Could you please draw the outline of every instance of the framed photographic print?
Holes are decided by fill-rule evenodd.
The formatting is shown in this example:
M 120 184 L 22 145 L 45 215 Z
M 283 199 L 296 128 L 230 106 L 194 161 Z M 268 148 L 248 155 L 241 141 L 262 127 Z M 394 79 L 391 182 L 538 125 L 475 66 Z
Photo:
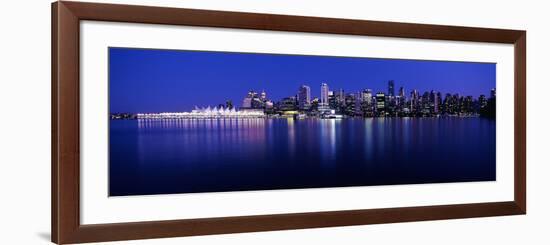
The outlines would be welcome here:
M 61 1 L 52 4 L 52 241 L 60 244 L 322 227 L 525 214 L 525 135 L 526 31 L 511 30 L 199 10 Z

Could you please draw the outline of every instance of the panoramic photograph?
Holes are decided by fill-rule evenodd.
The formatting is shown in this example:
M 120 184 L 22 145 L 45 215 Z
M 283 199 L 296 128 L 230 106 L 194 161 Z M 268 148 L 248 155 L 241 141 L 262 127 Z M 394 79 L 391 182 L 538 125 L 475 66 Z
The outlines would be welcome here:
M 496 63 L 302 55 L 205 51 L 147 49 L 109 47 L 109 196 L 120 196 L 314 188 L 325 188 L 486 181 L 496 181 Z

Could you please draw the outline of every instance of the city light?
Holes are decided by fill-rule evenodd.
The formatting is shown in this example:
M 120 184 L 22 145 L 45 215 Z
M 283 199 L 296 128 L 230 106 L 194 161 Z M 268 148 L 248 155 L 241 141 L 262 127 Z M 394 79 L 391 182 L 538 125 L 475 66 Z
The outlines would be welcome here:
M 275 102 L 269 99 L 265 90 L 260 93 L 251 90 L 246 94 L 239 109 L 234 108 L 232 100 L 227 100 L 225 104 L 221 104 L 217 107 L 196 108 L 190 112 L 135 113 L 117 113 L 111 114 L 111 119 L 171 119 L 232 118 L 294 117 L 298 119 L 309 118 L 325 118 L 332 119 L 362 117 L 431 117 L 450 116 L 467 117 L 476 116 L 495 117 L 496 90 L 492 89 L 488 98 L 484 95 L 477 97 L 447 93 L 443 95 L 439 92 L 433 90 L 422 93 L 415 89 L 410 92 L 410 97 L 406 93 L 404 87 L 400 87 L 396 95 L 395 90 L 395 82 L 391 79 L 388 83 L 387 93 L 383 92 L 373 93 L 372 89 L 364 89 L 360 91 L 347 93 L 341 88 L 331 91 L 327 83 L 321 83 L 321 90 L 320 97 L 312 97 L 310 87 L 306 85 L 300 85 L 295 95 L 283 98 Z
M 234 108 L 231 109 L 219 107 L 221 108 L 214 107 L 200 108 L 196 107 L 195 109 L 190 112 L 173 112 L 151 113 L 139 113 L 136 115 L 137 119 L 197 119 L 206 118 L 204 119 L 219 118 L 260 118 L 265 117 L 265 113 L 260 110 L 244 110 L 238 111 Z

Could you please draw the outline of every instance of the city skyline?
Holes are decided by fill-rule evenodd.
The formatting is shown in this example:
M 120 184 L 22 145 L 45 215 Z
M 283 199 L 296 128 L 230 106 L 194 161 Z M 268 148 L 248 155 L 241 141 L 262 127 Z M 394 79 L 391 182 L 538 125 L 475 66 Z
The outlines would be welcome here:
M 267 92 L 267 96 L 275 102 L 290 96 L 305 95 L 306 89 L 310 97 L 307 102 L 316 98 L 322 101 L 321 84 L 328 84 L 330 91 L 344 90 L 345 94 L 361 92 L 365 89 L 371 89 L 373 94 L 381 93 L 399 95 L 403 86 L 406 98 L 415 88 L 419 93 L 436 91 L 444 95 L 448 93 L 477 98 L 480 95 L 490 96 L 490 90 L 496 86 L 496 64 L 442 61 L 397 60 L 389 59 L 314 56 L 237 53 L 110 48 L 109 52 L 110 62 L 110 112 L 142 112 L 183 111 L 190 110 L 196 106 L 216 106 L 230 100 L 239 108 L 243 99 L 248 91 Z M 399 81 L 405 77 L 409 77 L 409 82 Z M 437 82 L 445 79 L 452 82 Z M 394 84 L 389 87 L 388 81 Z M 369 82 L 376 79 L 380 81 Z M 272 79 L 260 79 L 266 77 Z

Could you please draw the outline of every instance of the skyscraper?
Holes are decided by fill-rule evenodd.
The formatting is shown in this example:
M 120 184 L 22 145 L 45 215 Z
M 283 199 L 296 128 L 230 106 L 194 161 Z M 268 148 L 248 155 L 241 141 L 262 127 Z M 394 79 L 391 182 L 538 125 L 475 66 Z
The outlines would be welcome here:
M 362 106 L 364 102 L 364 95 L 362 92 L 358 92 L 354 94 L 355 98 L 354 103 L 355 101 L 355 103 L 354 107 L 355 111 L 354 113 L 356 117 L 357 116 L 364 115 L 363 112 Z
M 437 114 L 439 111 L 439 104 L 438 93 L 433 90 L 431 90 L 429 97 L 430 109 L 430 113 Z
M 301 85 L 298 92 L 298 101 L 299 109 L 303 110 L 307 110 L 310 108 L 311 102 L 311 98 L 310 87 L 305 85 Z
M 247 95 L 243 100 L 242 104 L 242 108 L 251 109 L 263 109 L 264 107 L 265 101 L 260 98 L 256 92 L 251 90 L 252 91 L 249 91 Z
M 361 109 L 364 116 L 373 116 L 373 97 L 372 90 L 370 89 L 364 89 L 362 92 L 362 96 Z
M 372 103 L 372 90 L 370 89 L 364 89 L 362 92 L 362 102 L 364 102 L 369 105 Z
M 378 115 L 381 116 L 385 116 L 386 108 L 386 97 L 384 93 L 378 92 L 380 93 L 376 93 L 376 110 Z
M 487 105 L 487 101 L 486 96 L 482 94 L 482 95 L 479 96 L 478 100 L 479 108 L 482 109 L 486 107 Z
M 388 85 L 388 96 L 392 97 L 396 96 L 395 95 L 394 80 L 389 80 Z
M 410 111 L 413 112 L 417 112 L 419 101 L 419 94 L 417 90 L 415 88 L 410 94 Z
M 329 88 L 327 84 L 326 83 L 322 83 L 321 86 L 321 98 L 320 105 L 324 106 L 328 106 L 329 102 L 328 95 L 329 92 Z
M 400 87 L 399 92 L 397 104 L 398 108 L 398 111 L 403 111 L 406 107 L 406 98 L 405 91 L 403 87 Z
M 242 104 L 242 108 L 251 108 L 252 106 L 252 98 L 250 97 L 245 97 L 243 100 Z
M 395 91 L 394 80 L 389 80 L 388 83 L 388 93 L 385 98 L 386 100 L 386 112 L 391 114 L 393 115 L 396 111 L 396 100 Z
M 335 92 L 335 96 L 336 102 L 338 106 L 344 106 L 345 104 L 345 93 L 343 89 L 339 89 L 339 90 Z
M 344 104 L 344 112 L 345 114 L 350 116 L 354 116 L 356 112 L 355 105 L 356 107 L 356 96 L 354 93 L 350 93 L 345 95 Z

